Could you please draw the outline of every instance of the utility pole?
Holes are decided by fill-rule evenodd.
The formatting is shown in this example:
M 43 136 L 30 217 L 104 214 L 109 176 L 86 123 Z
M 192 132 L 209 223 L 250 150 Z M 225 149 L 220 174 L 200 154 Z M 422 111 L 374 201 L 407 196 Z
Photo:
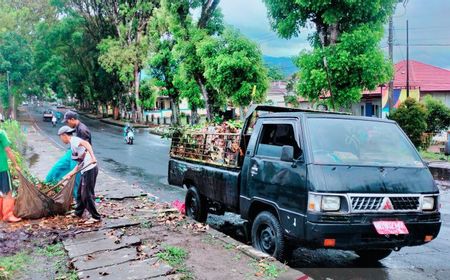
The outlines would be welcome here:
M 392 14 L 389 18 L 389 29 L 388 38 L 389 54 L 389 58 L 392 64 L 393 64 L 393 31 L 394 33 L 393 26 L 393 18 Z M 394 102 L 393 101 L 394 82 L 395 76 L 395 68 L 394 70 L 394 75 L 390 81 L 389 80 L 388 91 L 388 98 L 389 114 L 391 114 L 393 107 Z
M 406 69 L 407 67 L 406 72 L 406 95 L 408 99 L 410 91 L 409 82 L 409 34 L 408 19 L 406 22 Z

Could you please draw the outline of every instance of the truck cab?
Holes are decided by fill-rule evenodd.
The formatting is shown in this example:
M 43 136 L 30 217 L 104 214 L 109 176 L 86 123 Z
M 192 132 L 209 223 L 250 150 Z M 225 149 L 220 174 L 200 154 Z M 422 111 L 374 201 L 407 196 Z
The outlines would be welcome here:
M 369 260 L 378 260 L 403 247 L 420 245 L 431 241 L 438 235 L 441 224 L 439 209 L 439 191 L 426 164 L 422 160 L 413 145 L 397 124 L 393 121 L 336 114 L 327 114 L 319 112 L 263 107 L 256 108 L 265 113 L 250 112 L 240 136 L 240 142 L 243 155 L 236 166 L 216 166 L 210 163 L 203 163 L 173 156 L 169 164 L 169 182 L 178 185 L 185 185 L 188 189 L 186 204 L 188 214 L 202 221 L 206 219 L 205 213 L 214 209 L 236 212 L 249 221 L 252 243 L 254 247 L 279 259 L 288 259 L 291 251 L 299 246 L 311 248 L 328 248 L 353 250 L 362 258 Z

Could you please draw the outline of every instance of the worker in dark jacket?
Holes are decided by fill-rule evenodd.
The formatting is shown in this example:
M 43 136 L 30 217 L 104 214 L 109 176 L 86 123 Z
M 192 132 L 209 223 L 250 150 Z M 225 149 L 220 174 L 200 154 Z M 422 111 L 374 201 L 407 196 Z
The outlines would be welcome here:
M 56 163 L 47 175 L 46 182 L 50 183 L 54 183 L 58 182 L 72 170 L 77 166 L 77 162 L 71 158 L 71 153 L 70 148 L 65 155 Z M 80 121 L 77 113 L 69 110 L 65 114 L 62 122 L 67 124 L 70 127 L 75 129 L 74 135 L 81 139 L 86 141 L 92 145 L 92 140 L 91 133 L 87 126 Z M 78 173 L 76 180 L 73 194 L 76 199 L 79 192 L 77 192 L 80 182 L 80 176 Z

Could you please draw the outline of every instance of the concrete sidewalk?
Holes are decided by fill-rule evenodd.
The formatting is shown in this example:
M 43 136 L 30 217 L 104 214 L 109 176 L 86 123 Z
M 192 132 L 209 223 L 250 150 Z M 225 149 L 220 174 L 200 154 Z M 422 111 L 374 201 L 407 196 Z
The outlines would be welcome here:
M 64 247 L 80 279 L 179 279 L 185 277 L 184 270 L 188 271 L 188 279 L 275 279 L 274 275 L 266 275 L 267 267 L 272 267 L 278 272 L 275 276 L 281 279 L 310 279 L 306 275 L 283 264 L 266 255 L 256 251 L 251 247 L 240 243 L 221 233 L 176 214 L 170 209 L 153 208 L 153 204 L 145 197 L 146 193 L 137 186 L 131 186 L 124 181 L 103 171 L 101 165 L 96 188 L 96 193 L 99 198 L 98 209 L 104 218 L 100 226 L 86 230 L 82 229 L 72 238 L 63 241 Z M 33 160 L 30 167 L 31 172 L 43 180 L 53 164 L 62 156 L 65 151 L 49 143 L 49 139 L 40 132 L 37 126 L 25 124 L 30 148 L 29 155 Z M 158 258 L 158 254 L 164 251 L 168 245 L 183 248 L 188 254 L 185 268 L 181 269 L 170 265 Z
M 159 263 L 157 259 L 153 258 L 138 260 L 138 247 L 143 241 L 137 236 L 125 236 L 118 238 L 111 238 L 111 233 L 119 232 L 127 227 L 139 225 L 139 222 L 126 218 L 116 219 L 104 218 L 100 227 L 91 229 L 63 242 L 65 249 L 78 272 L 79 279 L 173 279 L 167 275 L 174 269 L 165 263 Z M 35 126 L 27 126 L 27 137 L 31 154 L 35 157 L 35 162 L 29 167 L 32 174 L 43 180 L 53 164 L 64 154 L 63 150 L 49 144 L 49 139 L 43 136 Z M 106 200 L 132 198 L 147 195 L 140 188 L 128 185 L 126 182 L 109 175 L 100 169 L 96 189 L 96 195 Z

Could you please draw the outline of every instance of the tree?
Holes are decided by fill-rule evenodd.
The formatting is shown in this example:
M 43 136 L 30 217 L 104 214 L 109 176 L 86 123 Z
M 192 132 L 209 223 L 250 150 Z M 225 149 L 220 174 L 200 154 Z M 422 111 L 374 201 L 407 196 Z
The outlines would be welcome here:
M 361 94 L 364 89 L 374 89 L 379 85 L 387 81 L 392 73 L 392 67 L 386 60 L 383 53 L 378 47 L 378 43 L 382 36 L 381 31 L 371 29 L 368 25 L 363 25 L 352 32 L 342 34 L 339 43 L 325 48 L 320 48 L 313 51 L 306 51 L 302 53 L 297 60 L 297 64 L 300 69 L 297 90 L 299 94 L 307 98 L 311 101 L 315 102 L 325 98 L 329 98 L 329 105 L 334 108 L 346 107 L 360 100 Z M 324 67 L 324 56 L 327 60 L 327 68 Z
M 13 53 L 4 54 L 11 59 L 16 60 L 23 55 L 27 58 L 26 62 L 21 58 L 24 62 L 23 66 L 13 65 L 9 67 L 14 68 L 8 70 L 4 63 L 7 62 L 5 57 L 0 58 L 0 64 L 3 64 L 3 71 L 11 71 L 11 91 L 13 95 L 7 96 L 8 91 L 6 84 L 6 72 L 2 73 L 0 69 L 0 82 L 2 85 L 0 90 L 2 93 L 3 97 L 0 101 L 0 107 L 7 107 L 12 110 L 13 117 L 15 116 L 16 98 L 26 94 L 36 93 L 37 90 L 33 83 L 36 73 L 32 70 L 33 54 L 31 41 L 35 38 L 37 24 L 42 21 L 51 22 L 56 21 L 56 11 L 48 0 L 25 0 L 21 1 L 15 0 L 0 0 L 0 36 L 14 40 L 3 47 L 3 51 L 12 51 Z M 24 49 L 18 50 L 14 49 L 14 47 L 21 47 Z M 16 79 L 20 71 L 20 81 Z
M 268 87 L 267 71 L 262 59 L 262 54 L 257 45 L 244 37 L 237 30 L 227 29 L 222 36 L 217 38 L 211 37 L 201 43 L 198 49 L 198 54 L 202 59 L 202 64 L 205 70 L 204 74 L 210 84 L 218 93 L 220 99 L 223 100 L 219 105 L 226 105 L 225 101 L 230 100 L 233 104 L 241 109 L 241 118 L 245 117 L 243 108 L 249 105 L 253 102 L 263 102 L 265 98 L 265 93 Z
M 316 32 L 309 38 L 315 50 L 308 52 L 302 52 L 297 62 L 300 69 L 300 80 L 298 92 L 312 101 L 316 101 L 323 97 L 328 98 L 331 107 L 335 108 L 348 105 L 360 99 L 361 93 L 364 89 L 372 89 L 388 80 L 392 74 L 392 65 L 384 59 L 378 44 L 382 37 L 382 26 L 394 9 L 396 0 L 375 0 L 371 1 L 359 0 L 325 1 L 301 0 L 264 0 L 267 7 L 272 27 L 282 38 L 289 38 L 297 36 L 311 22 L 315 24 Z
M 156 11 L 155 15 L 149 25 L 149 36 L 151 41 L 149 65 L 151 70 L 150 72 L 154 82 L 154 85 L 158 88 L 160 93 L 170 98 L 172 113 L 172 123 L 177 124 L 179 123 L 179 105 L 181 92 L 175 81 L 179 66 L 180 65 L 179 60 L 174 54 L 174 48 L 177 43 L 176 39 L 172 34 L 174 27 L 174 13 L 178 12 L 173 8 L 175 7 L 179 8 L 178 3 L 171 3 L 171 1 L 163 0 L 161 2 L 161 8 Z
M 427 112 L 425 106 L 412 98 L 407 98 L 404 102 L 400 104 L 398 108 L 388 117 L 397 122 L 417 148 L 423 147 L 422 138 L 423 133 L 427 130 Z
M 268 77 L 270 80 L 271 81 L 280 81 L 285 79 L 284 73 L 282 71 L 280 67 L 276 66 L 269 66 L 271 65 L 267 66 L 268 72 Z
M 11 89 L 5 92 L 9 94 L 8 98 L 3 98 L 4 101 L 9 101 L 8 108 L 13 119 L 16 119 L 16 98 L 24 91 L 26 83 L 26 78 L 32 67 L 32 53 L 28 42 L 20 35 L 14 32 L 8 32 L 4 33 L 0 33 L 0 76 L 2 83 Z
M 224 28 L 223 23 L 223 16 L 218 6 L 221 0 L 183 0 L 175 2 L 171 1 L 173 18 L 172 25 L 172 33 L 177 42 L 174 48 L 176 56 L 180 63 L 182 69 L 177 78 L 178 82 L 183 79 L 190 85 L 194 87 L 183 96 L 191 98 L 189 101 L 193 115 L 192 120 L 195 122 L 198 118 L 197 109 L 204 106 L 206 110 L 208 120 L 212 120 L 214 114 L 221 110 L 220 105 L 223 101 L 204 75 L 205 71 L 199 55 L 198 48 L 203 40 L 207 40 L 212 36 L 219 36 L 222 32 Z M 192 19 L 190 11 L 200 9 L 200 17 L 196 23 Z M 201 93 L 201 100 L 198 94 Z M 196 87 L 192 82 L 195 81 Z
M 438 133 L 449 128 L 450 124 L 450 110 L 441 100 L 434 99 L 430 96 L 426 96 L 424 100 L 424 104 L 426 108 L 428 113 L 426 123 L 427 121 L 427 132 L 434 134 Z
M 148 24 L 154 14 L 155 8 L 159 7 L 159 0 L 150 1 L 140 0 L 135 1 L 115 0 L 105 7 L 108 11 L 115 29 L 115 36 L 103 39 L 98 47 L 101 53 L 99 60 L 100 63 L 109 73 L 116 72 L 125 86 L 129 84 L 134 91 L 135 101 L 135 106 L 137 110 L 137 118 L 142 122 L 143 118 L 140 96 L 140 74 L 146 60 L 148 53 L 149 46 L 147 37 L 148 33 Z

